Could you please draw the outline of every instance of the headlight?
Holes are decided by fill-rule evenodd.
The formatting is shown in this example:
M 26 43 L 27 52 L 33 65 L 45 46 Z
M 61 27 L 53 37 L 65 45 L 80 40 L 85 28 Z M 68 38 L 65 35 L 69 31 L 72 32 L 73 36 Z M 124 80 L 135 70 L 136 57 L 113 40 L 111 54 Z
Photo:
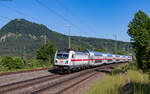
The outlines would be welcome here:
M 68 64 L 68 61 L 66 61 L 65 64 Z

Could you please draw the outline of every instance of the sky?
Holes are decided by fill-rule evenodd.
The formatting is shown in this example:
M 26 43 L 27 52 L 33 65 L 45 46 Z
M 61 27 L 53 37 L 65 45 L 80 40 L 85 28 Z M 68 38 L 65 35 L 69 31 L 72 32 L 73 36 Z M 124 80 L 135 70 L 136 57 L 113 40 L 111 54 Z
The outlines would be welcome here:
M 133 20 L 134 14 L 140 10 L 144 11 L 146 14 L 150 15 L 150 0 L 37 0 L 41 3 L 40 4 L 35 0 L 0 0 L 0 28 L 4 26 L 6 24 L 11 20 L 16 18 L 18 19 L 22 18 L 39 24 L 43 24 L 47 26 L 50 29 L 57 32 L 67 35 L 69 34 L 69 30 L 72 36 L 97 37 L 95 38 L 117 39 L 113 36 L 116 35 L 118 40 L 129 42 L 130 38 L 127 33 L 128 27 L 129 22 Z

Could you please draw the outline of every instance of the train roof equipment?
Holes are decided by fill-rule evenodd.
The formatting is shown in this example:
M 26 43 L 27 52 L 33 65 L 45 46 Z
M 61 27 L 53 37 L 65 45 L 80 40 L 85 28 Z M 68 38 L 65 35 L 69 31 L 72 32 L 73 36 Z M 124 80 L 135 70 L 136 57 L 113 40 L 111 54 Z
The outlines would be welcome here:
M 88 52 L 94 53 L 95 56 L 103 56 L 104 53 L 105 55 L 105 53 L 94 51 L 88 50 Z

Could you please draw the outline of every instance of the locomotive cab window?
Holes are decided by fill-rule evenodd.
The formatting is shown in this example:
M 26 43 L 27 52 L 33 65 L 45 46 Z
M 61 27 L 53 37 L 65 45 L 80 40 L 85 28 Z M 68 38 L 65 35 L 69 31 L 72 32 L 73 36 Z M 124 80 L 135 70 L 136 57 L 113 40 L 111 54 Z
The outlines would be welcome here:
M 57 54 L 57 59 L 67 59 L 69 56 L 69 54 Z

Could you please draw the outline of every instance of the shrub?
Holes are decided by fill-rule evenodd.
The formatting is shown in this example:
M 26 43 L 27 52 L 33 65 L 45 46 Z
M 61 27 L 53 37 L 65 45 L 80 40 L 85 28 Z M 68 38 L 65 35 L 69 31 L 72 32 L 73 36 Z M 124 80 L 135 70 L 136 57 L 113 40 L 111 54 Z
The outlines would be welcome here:
M 114 74 L 118 74 L 127 72 L 129 70 L 137 70 L 137 67 L 135 62 L 133 63 L 129 63 L 117 68 L 111 71 L 113 72 L 110 73 Z
M 1 64 L 1 65 L 9 70 L 16 69 L 20 69 L 24 67 L 24 62 L 19 58 L 15 58 L 10 56 L 6 56 L 2 59 Z
M 31 68 L 44 67 L 48 67 L 52 65 L 52 64 L 49 63 L 49 62 L 41 60 L 34 58 L 30 58 L 32 59 L 29 59 L 25 62 L 27 62 L 25 65 L 26 68 Z
M 36 54 L 36 58 L 40 60 L 42 60 L 46 62 L 47 61 L 52 64 L 53 64 L 54 58 L 54 56 L 56 49 L 54 45 L 52 43 L 48 42 L 48 43 L 43 45 L 37 50 Z
M 41 63 L 42 64 L 41 60 L 38 60 L 34 58 L 30 58 L 32 59 L 27 60 L 27 64 L 26 67 L 32 68 L 41 67 Z

